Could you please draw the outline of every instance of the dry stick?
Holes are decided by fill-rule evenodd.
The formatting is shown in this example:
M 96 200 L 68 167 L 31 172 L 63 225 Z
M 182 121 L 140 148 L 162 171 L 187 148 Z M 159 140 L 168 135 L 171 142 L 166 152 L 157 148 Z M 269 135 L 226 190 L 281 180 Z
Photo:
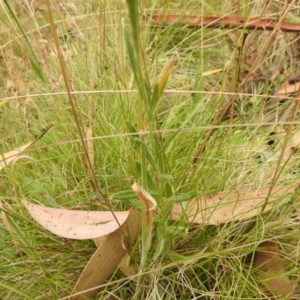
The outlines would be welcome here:
M 74 94 L 72 94 L 72 88 L 69 79 L 67 75 L 67 69 L 63 57 L 59 43 L 59 40 L 57 34 L 52 16 L 51 11 L 49 0 L 46 1 L 47 8 L 47 12 L 52 34 L 57 52 L 57 54 L 62 74 L 65 84 L 69 101 L 74 119 L 80 139 L 84 152 L 87 162 L 88 169 L 90 178 L 93 184 L 93 186 L 97 193 L 106 203 L 120 228 L 121 226 L 109 202 L 101 190 L 99 186 L 94 172 L 91 163 L 88 152 L 87 145 L 86 145 L 82 130 L 81 125 L 80 119 L 77 113 L 76 103 Z
M 240 16 L 232 16 L 210 17 L 187 16 L 173 15 L 165 15 L 157 14 L 150 17 L 155 25 L 161 25 L 164 23 L 168 25 L 177 24 L 179 23 L 186 24 L 191 28 L 199 28 L 203 27 L 210 28 L 229 28 L 242 27 L 245 29 L 251 29 L 272 31 L 280 22 L 280 29 L 285 32 L 300 32 L 300 24 L 290 22 L 286 22 L 280 19 L 279 21 L 272 19 L 267 18 L 263 19 L 259 18 L 247 18 Z M 146 16 L 143 17 L 146 18 Z

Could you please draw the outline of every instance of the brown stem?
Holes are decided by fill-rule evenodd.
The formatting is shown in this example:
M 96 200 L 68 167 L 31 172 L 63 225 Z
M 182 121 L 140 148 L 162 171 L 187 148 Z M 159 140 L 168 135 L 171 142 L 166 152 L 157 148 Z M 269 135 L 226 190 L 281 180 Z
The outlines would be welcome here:
M 223 16 L 217 17 L 211 16 L 207 17 L 191 16 L 167 15 L 157 14 L 150 17 L 154 25 L 160 25 L 167 24 L 165 25 L 180 24 L 187 25 L 191 28 L 199 28 L 203 27 L 214 28 L 238 28 L 240 27 L 244 29 L 257 30 L 266 30 L 271 31 L 277 26 L 278 20 L 267 18 L 248 18 L 241 16 Z M 283 21 L 280 25 L 280 29 L 285 32 L 300 32 L 300 24 L 289 22 Z

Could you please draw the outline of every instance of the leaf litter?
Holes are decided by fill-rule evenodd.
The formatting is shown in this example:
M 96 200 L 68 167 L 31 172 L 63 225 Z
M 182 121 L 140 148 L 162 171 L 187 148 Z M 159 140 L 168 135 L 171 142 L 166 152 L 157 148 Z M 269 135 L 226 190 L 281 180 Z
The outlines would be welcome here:
M 254 262 L 255 266 L 260 272 L 259 276 L 260 280 L 267 288 L 271 294 L 276 294 L 273 296 L 277 296 L 286 297 L 283 299 L 294 299 L 295 295 L 293 287 L 286 273 L 285 267 L 279 254 L 278 247 L 276 243 L 272 241 L 263 241 L 259 246 L 255 254 L 255 258 Z
M 115 219 L 113 215 L 110 211 L 77 211 L 65 209 L 44 207 L 44 206 L 33 204 L 27 201 L 21 200 L 33 218 L 43 227 L 54 234 L 66 238 L 82 240 L 85 239 L 95 239 L 109 234 L 117 230 L 120 225 L 124 224 L 131 211 L 114 212 L 118 220 L 118 223 Z
M 124 257 L 136 239 L 140 229 L 142 216 L 138 210 L 119 211 L 115 212 L 118 222 L 114 218 L 110 211 L 78 211 L 63 209 L 49 208 L 33 204 L 23 200 L 23 203 L 33 218 L 42 226 L 51 232 L 62 237 L 74 239 L 93 239 L 98 248 L 84 269 L 74 289 L 76 293 L 71 296 L 69 300 L 78 300 L 83 296 L 88 297 L 96 294 L 100 287 L 118 266 L 125 275 L 135 281 L 138 271 L 129 262 L 131 256 Z M 250 218 L 260 213 L 262 206 L 269 196 L 269 202 L 264 211 L 272 210 L 277 199 L 283 196 L 287 196 L 295 191 L 299 184 L 298 182 L 290 186 L 275 186 L 272 190 L 272 194 L 268 195 L 270 187 L 255 189 L 244 189 L 228 192 L 221 192 L 211 197 L 196 197 L 189 201 L 186 201 L 184 210 L 181 203 L 175 203 L 170 216 L 173 220 L 185 216 L 189 222 L 195 223 L 216 225 Z M 132 187 L 146 208 L 145 212 L 147 221 L 152 210 L 156 210 L 156 201 L 149 193 L 135 183 Z M 150 208 L 148 201 L 153 204 Z
M 134 243 L 140 230 L 141 222 L 141 213 L 136 209 L 121 212 L 115 211 L 116 221 L 111 211 L 79 211 L 57 208 L 50 208 L 39 205 L 33 204 L 23 199 L 22 202 L 32 217 L 36 222 L 49 231 L 61 237 L 73 239 L 93 239 L 98 248 L 84 269 L 74 288 L 75 293 L 68 299 L 75 300 L 92 296 L 98 293 L 99 285 L 103 284 L 120 264 L 120 269 L 128 278 L 137 275 L 137 271 L 129 263 L 128 257 L 121 263 L 130 248 Z M 138 185 L 134 183 L 133 189 L 147 208 L 146 215 L 150 214 L 150 210 L 156 208 L 156 201 L 149 193 Z M 153 204 L 150 209 L 148 201 Z
M 20 147 L 6 153 L 0 156 L 0 171 L 6 166 L 12 163 L 18 159 L 23 157 L 21 154 L 26 151 L 29 147 L 35 143 L 35 141 L 32 141 Z M 32 158 L 28 156 L 24 156 L 27 158 Z
M 132 210 L 129 215 L 125 223 L 119 228 L 108 236 L 98 249 L 96 251 L 84 269 L 79 279 L 74 288 L 75 292 L 68 300 L 75 300 L 84 299 L 81 297 L 90 297 L 97 294 L 100 285 L 104 284 L 107 279 L 116 269 L 137 238 L 140 229 L 141 217 L 141 213 L 136 210 Z
M 201 224 L 214 225 L 218 225 L 218 224 L 248 219 L 261 213 L 261 209 L 265 202 L 268 196 L 268 203 L 264 210 L 264 212 L 271 210 L 277 203 L 279 198 L 282 197 L 287 196 L 295 191 L 298 186 L 299 186 L 300 182 L 297 182 L 290 186 L 275 186 L 272 190 L 271 196 L 269 193 L 270 187 L 266 187 L 255 189 L 246 189 L 234 190 L 229 192 L 223 191 L 211 197 L 200 196 L 196 197 L 184 204 L 180 203 L 175 203 L 170 216 L 171 219 L 175 220 L 185 216 L 189 222 Z

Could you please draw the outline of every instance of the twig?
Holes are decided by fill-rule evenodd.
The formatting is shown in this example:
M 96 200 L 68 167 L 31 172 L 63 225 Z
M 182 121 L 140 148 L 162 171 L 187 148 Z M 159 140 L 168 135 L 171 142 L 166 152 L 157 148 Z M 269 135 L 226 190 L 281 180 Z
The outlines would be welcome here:
M 153 15 L 148 17 L 152 19 L 153 25 L 164 25 L 181 24 L 186 25 L 191 28 L 200 28 L 204 27 L 213 28 L 240 28 L 254 30 L 265 30 L 272 31 L 276 26 L 279 21 L 274 19 L 266 18 L 248 18 L 241 16 L 224 16 L 216 17 L 212 16 L 206 17 L 192 16 L 170 15 L 166 15 L 159 14 Z M 300 32 L 300 24 L 285 21 L 280 23 L 280 29 L 285 32 Z M 149 16 L 144 16 L 145 19 Z

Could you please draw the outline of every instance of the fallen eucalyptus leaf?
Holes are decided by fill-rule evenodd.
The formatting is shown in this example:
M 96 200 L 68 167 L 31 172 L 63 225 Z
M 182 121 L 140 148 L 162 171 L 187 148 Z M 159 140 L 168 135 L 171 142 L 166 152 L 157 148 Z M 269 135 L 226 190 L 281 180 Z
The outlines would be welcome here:
M 85 239 L 93 239 L 110 234 L 119 228 L 126 220 L 130 212 L 131 211 L 115 212 L 114 213 L 119 222 L 117 222 L 110 211 L 80 211 L 64 209 L 51 208 L 33 204 L 24 200 L 21 200 L 33 218 L 43 227 L 49 231 L 61 237 L 80 240 Z
M 270 291 L 275 296 L 282 296 L 286 299 L 294 299 L 295 295 L 294 292 L 293 287 L 286 273 L 285 268 L 279 254 L 278 248 L 276 243 L 271 241 L 265 241 L 260 244 L 255 256 L 255 260 L 254 262 L 257 269 L 261 271 L 260 276 L 261 280 L 264 284 Z
M 93 239 L 94 242 L 97 247 L 100 247 L 106 239 L 107 237 L 108 236 L 103 236 L 101 237 L 100 237 Z
M 18 148 L 6 153 L 0 154 L 0 171 L 7 165 L 14 162 L 17 158 L 21 158 L 20 155 L 21 154 L 27 150 L 27 148 L 28 148 L 44 136 L 49 130 L 52 126 L 52 124 L 51 124 L 44 128 L 42 132 L 35 140 L 28 143 Z M 31 158 L 29 157 L 24 155 L 25 156 L 21 156 L 24 157 Z
M 136 210 L 132 210 L 129 215 L 126 221 L 122 226 L 112 233 L 108 235 L 106 239 L 96 251 L 84 269 L 74 289 L 77 292 L 70 296 L 69 300 L 87 299 L 83 297 L 91 297 L 97 294 L 99 288 L 116 269 L 130 248 L 134 243 L 140 230 L 141 218 L 141 213 Z
M 16 149 L 9 152 L 5 153 L 2 155 L 0 155 L 0 170 L 1 170 L 7 165 L 15 161 L 20 155 L 22 153 L 34 143 L 36 142 L 34 141 L 32 141 Z
M 247 219 L 259 214 L 271 187 L 263 187 L 265 188 L 251 189 L 244 189 L 227 192 L 220 192 L 213 196 L 212 197 L 198 196 L 187 202 L 185 208 L 182 207 L 181 203 L 175 203 L 170 214 L 170 218 L 174 220 L 179 219 L 182 215 L 186 216 L 189 222 L 204 224 L 210 224 L 214 225 L 218 224 Z M 272 189 L 272 193 L 269 197 L 268 204 L 263 211 L 265 212 L 272 209 L 278 198 L 293 193 L 298 186 L 300 182 L 298 182 L 290 186 L 276 186 Z

